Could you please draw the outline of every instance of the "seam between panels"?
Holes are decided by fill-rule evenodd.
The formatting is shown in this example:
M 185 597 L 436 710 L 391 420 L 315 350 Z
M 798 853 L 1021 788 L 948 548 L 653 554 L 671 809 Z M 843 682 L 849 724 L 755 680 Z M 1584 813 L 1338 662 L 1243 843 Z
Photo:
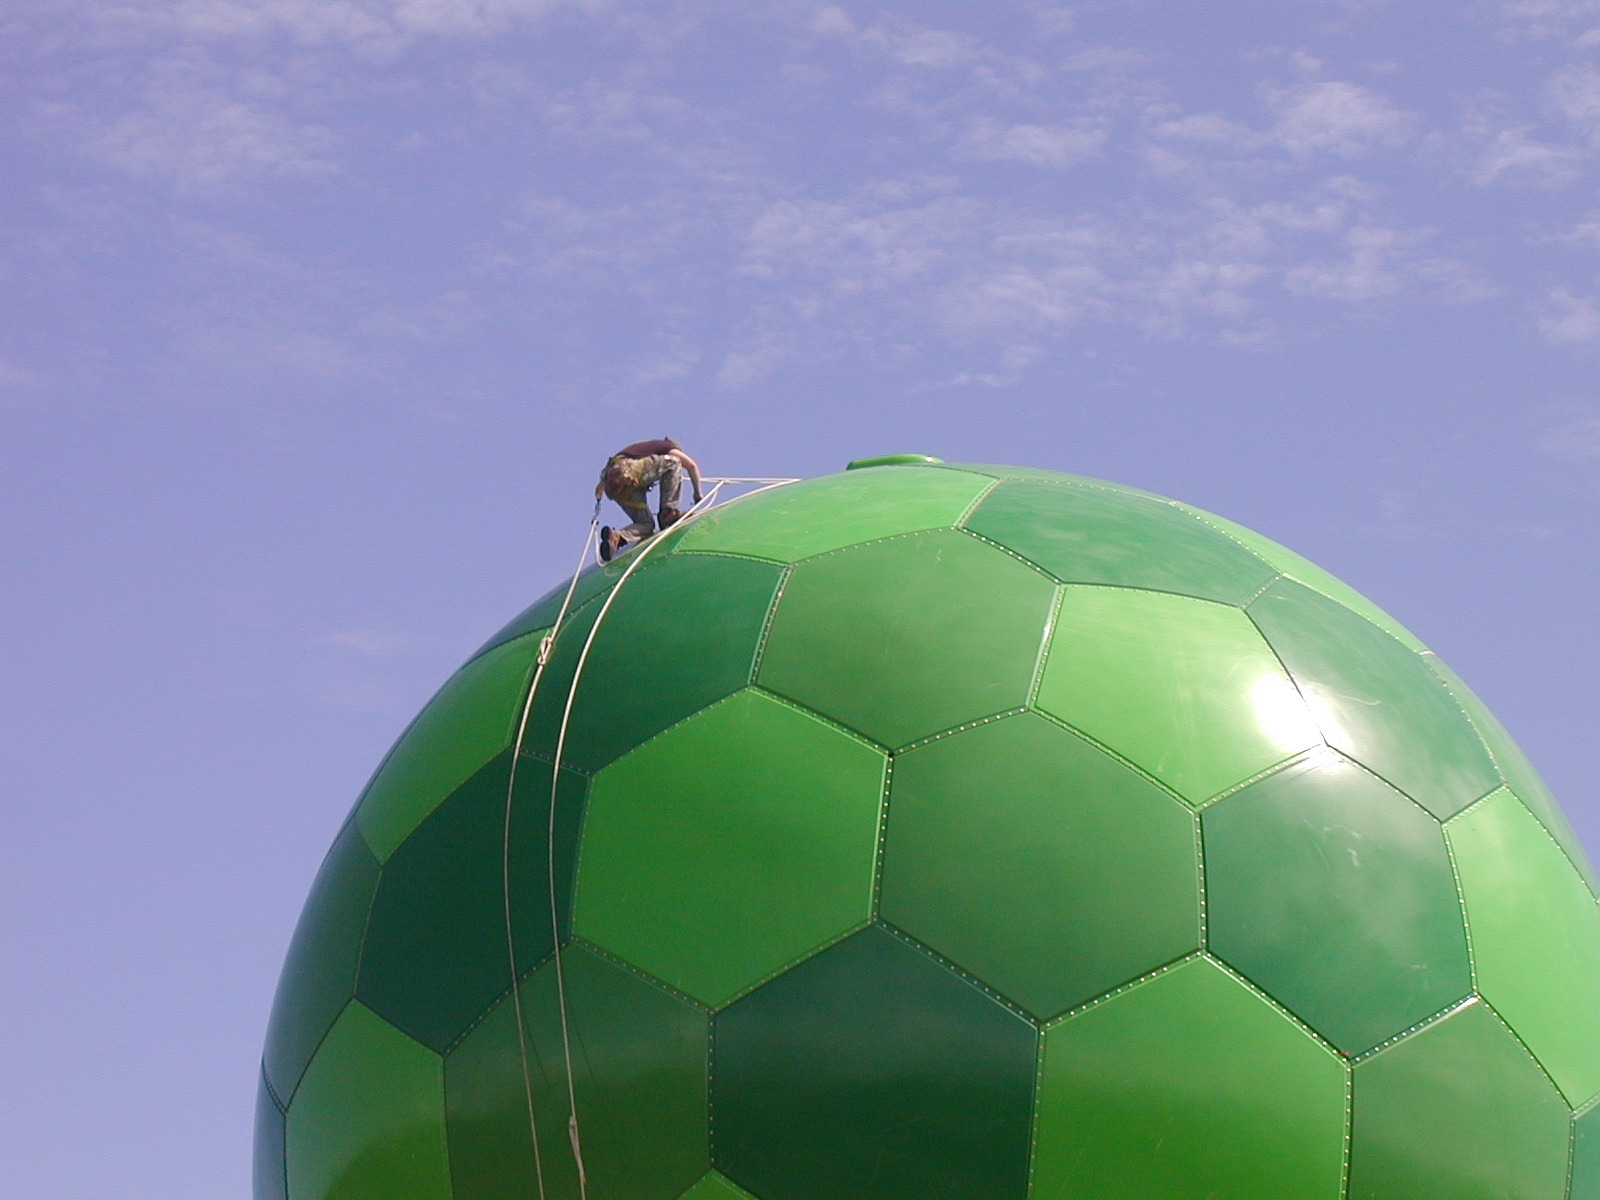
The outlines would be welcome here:
M 1194 949 L 1185 952 L 1135 977 L 1129 979 L 1077 1005 L 1063 1010 L 1040 1024 L 1043 1030 L 1047 1032 L 1066 1022 L 1121 996 L 1130 991 L 1193 961 L 1211 958 L 1204 950 Z
M 1478 968 L 1472 931 L 1459 866 L 1447 825 L 1441 824 L 1441 835 L 1444 843 L 1451 872 L 1466 949 L 1469 971 L 1469 985 L 1475 995 L 1478 989 Z
M 1280 580 L 1288 578 L 1283 572 L 1278 570 L 1271 564 L 1261 560 L 1271 570 L 1276 572 L 1271 576 L 1243 601 L 1239 603 L 1238 607 L 1243 610 L 1260 598 Z M 1247 553 L 1255 554 L 1248 547 L 1244 547 Z M 1260 555 L 1254 555 L 1259 559 Z
M 738 990 L 716 1004 L 709 1006 L 700 1001 L 694 1002 L 702 1007 L 709 1007 L 713 1015 L 720 1014 L 767 983 L 852 936 L 872 926 L 875 922 L 869 919 L 853 923 L 847 928 L 806 949 Z
M 279 1097 L 277 1091 L 273 1086 L 266 1070 L 265 1060 L 262 1061 L 259 1071 L 261 1083 L 265 1089 L 280 1113 L 286 1115 L 288 1106 L 286 1101 Z
M 1583 871 L 1556 837 L 1522 797 L 1507 781 L 1495 791 L 1503 790 L 1515 800 L 1518 806 L 1531 817 L 1541 832 L 1546 837 L 1573 869 L 1587 893 L 1594 898 L 1594 894 Z M 1490 797 L 1485 797 L 1473 805 L 1485 801 Z M 1600 904 L 1600 897 L 1596 897 L 1596 902 Z
M 1209 954 L 1209 932 L 1208 879 L 1203 824 L 1200 811 L 1196 810 L 1192 812 L 1192 830 L 1195 850 L 1197 895 L 1197 916 L 1198 920 L 1197 943 L 1201 952 Z
M 707 1116 L 707 1155 L 708 1169 L 717 1169 L 717 1133 L 716 1110 L 716 1040 L 717 1022 L 716 1013 L 708 1014 L 706 1041 L 706 1094 Z
M 1552 1086 L 1568 1110 L 1572 1112 L 1572 1106 L 1566 1099 L 1565 1093 L 1544 1063 L 1518 1031 L 1513 1028 L 1488 999 L 1480 995 L 1476 997 L 1502 1026 L 1517 1042 Z
M 1015 560 L 1050 582 L 1058 584 L 1064 583 L 1041 565 L 1012 548 L 1004 545 L 986 536 L 966 528 L 962 527 L 955 531 L 999 551 Z
M 1353 1067 L 1361 1065 L 1386 1050 L 1428 1029 L 1474 1003 L 1482 1002 L 1481 996 L 1474 990 L 1467 995 L 1446 1005 L 1358 1054 L 1352 1055 L 1349 1060 Z
M 894 748 L 882 743 L 830 716 L 801 702 L 758 683 L 739 690 L 755 692 L 800 714 L 814 719 L 885 755 L 894 752 Z M 716 703 L 724 703 L 738 693 L 737 692 Z
M 869 921 L 878 921 L 880 914 L 884 869 L 894 770 L 896 759 L 892 753 L 886 757 L 882 776 L 872 875 L 869 896 Z
M 1036 1032 L 1046 1023 L 1029 1012 L 1019 1004 L 962 966 L 891 922 L 880 918 L 874 923 L 883 931 L 939 964 L 964 981 L 970 984 L 1027 1024 Z
M 1035 707 L 1047 664 L 1065 596 L 1065 585 L 1057 583 L 1051 604 L 1047 613 L 1025 702 L 1027 708 Z
M 1351 1169 L 1353 1153 L 1353 1129 L 1355 1113 L 1354 1062 L 1347 1059 L 1344 1064 L 1345 1093 L 1340 1190 L 1340 1198 L 1349 1198 L 1351 1184 Z
M 1252 785 L 1305 762 L 1320 751 L 1331 749 L 1324 743 L 1319 743 L 1288 756 L 1229 786 L 1191 807 L 1198 813 L 1203 812 Z
M 762 622 L 747 678 L 747 685 L 755 684 L 760 671 L 779 605 L 783 598 L 794 569 L 792 565 L 784 565 L 781 570 Z
M 1019 705 L 983 716 L 948 728 L 896 747 L 890 752 L 895 755 L 904 754 L 969 730 L 998 721 L 1025 714 L 1030 710 L 1024 705 Z
M 1288 666 L 1262 626 L 1247 606 L 1240 606 L 1240 609 L 1255 628 L 1262 642 L 1268 647 L 1284 676 L 1295 690 L 1305 708 L 1307 714 L 1316 728 L 1323 745 L 1331 747 L 1322 723 L 1318 718 L 1317 710 L 1312 704 L 1300 682 Z M 1278 578 L 1284 578 L 1281 574 Z
M 316 1057 L 334 1028 L 352 1005 L 360 1002 L 351 990 L 353 994 L 347 998 L 316 1042 L 311 1054 L 307 1057 L 306 1062 L 288 1095 L 283 1101 L 283 1109 L 286 1114 L 298 1092 Z
M 1114 749 L 1047 710 L 1032 709 L 1037 715 L 1095 747 L 1154 786 L 1190 811 L 1197 811 L 1201 807 L 1185 798 L 1168 785 Z
M 1001 484 L 1002 480 L 997 477 L 989 476 L 990 481 L 967 506 L 953 524 L 953 528 L 964 529 L 966 523 L 975 513 L 978 508 Z
M 796 560 L 789 564 L 791 568 L 810 563 L 829 557 L 870 546 L 874 546 L 940 532 L 966 533 L 952 524 L 947 523 L 911 530 L 906 530 L 874 538 L 870 538 L 823 550 Z
M 597 943 L 580 935 L 573 935 L 568 940 L 567 949 L 576 946 L 623 970 L 665 994 L 680 1000 L 709 1015 L 712 1010 L 710 1006 L 669 983 L 620 957 Z M 553 954 L 541 962 L 541 966 L 552 960 Z
M 1220 958 L 1206 952 L 1205 957 L 1231 977 L 1268 1003 L 1273 1009 L 1288 1019 L 1330 1053 L 1343 1067 L 1348 1075 L 1351 1069 L 1351 1059 L 1326 1037 L 1311 1026 L 1275 997 Z

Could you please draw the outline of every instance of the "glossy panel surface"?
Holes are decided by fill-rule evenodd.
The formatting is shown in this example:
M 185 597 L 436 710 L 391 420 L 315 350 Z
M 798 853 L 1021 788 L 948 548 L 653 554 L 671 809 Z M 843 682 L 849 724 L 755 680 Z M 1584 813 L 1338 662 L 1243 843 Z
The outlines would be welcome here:
M 1292 581 L 1279 581 L 1248 609 L 1299 685 L 1330 744 L 1373 770 L 1443 820 L 1453 815 L 1490 791 L 1497 783 L 1493 765 L 1470 723 L 1422 658 L 1382 630 L 1331 599 Z
M 253 1200 L 286 1200 L 287 1192 L 285 1153 L 285 1116 L 269 1090 L 264 1074 L 259 1079 L 254 1124 L 252 1186 Z
M 474 655 L 474 659 L 501 645 L 536 632 L 548 632 L 554 625 L 572 581 L 568 576 L 494 635 Z M 580 574 L 567 607 L 567 620 L 594 599 L 604 595 L 627 568 L 626 559 L 606 564 L 590 564 Z
M 991 492 L 964 525 L 967 529 L 1017 552 L 1062 582 L 1114 585 L 1174 592 L 1237 604 L 1246 602 L 1277 572 L 1233 540 L 1170 504 L 1123 491 L 1048 482 L 1005 482 Z
M 385 865 L 369 921 L 357 994 L 363 1002 L 417 1040 L 442 1053 L 510 984 L 503 875 L 505 824 L 510 756 L 507 752 L 478 773 L 439 807 Z M 524 972 L 550 954 L 547 838 L 550 767 L 541 761 L 524 759 L 518 774 L 516 801 L 512 808 L 512 921 L 519 934 L 518 965 Z M 558 902 L 566 909 L 574 844 L 585 779 L 565 772 L 558 826 Z
M 1443 831 L 1435 819 L 1372 774 L 1326 751 L 1217 802 L 1203 813 L 1210 949 L 1346 1052 L 1357 1055 L 1463 998 L 1472 990 L 1465 929 Z
M 575 945 L 563 953 L 580 1134 L 589 1196 L 596 1200 L 673 1200 L 707 1170 L 707 1084 L 708 1024 L 705 1012 L 629 971 Z M 526 1200 L 535 1174 L 528 1108 L 514 1009 L 509 994 L 447 1057 L 445 1072 L 451 1159 L 456 1200 Z M 577 1200 L 577 1174 L 568 1136 L 569 1106 L 553 961 L 537 969 L 521 986 L 528 1060 L 548 1200 Z
M 1595 1106 L 1576 1116 L 1573 1121 L 1570 1193 L 1570 1200 L 1600 1200 L 1600 1106 Z
M 1021 1200 L 1026 1190 L 1029 1116 L 1035 1058 L 1035 1032 L 1026 1022 L 925 954 L 874 926 L 826 950 L 731 1006 L 715 1020 L 713 1079 L 713 1159 L 719 1169 L 762 1200 L 904 1200 Z
M 1532 764 L 1505 728 L 1480 699 L 1446 664 L 1430 652 L 1423 658 L 1446 685 L 1478 731 L 1495 763 L 1499 776 L 1541 823 L 1562 848 L 1594 894 L 1600 895 L 1600 881 L 1586 852 L 1559 805 Z
M 745 691 L 703 712 L 612 764 L 594 779 L 580 863 L 574 921 L 576 933 L 713 1007 L 826 941 L 868 920 L 886 761 L 883 755 L 852 736 L 759 692 Z
M 1346 1069 L 1338 1057 L 1215 964 L 1198 958 L 1054 1025 L 1045 1034 L 1037 1117 L 1034 1195 L 1059 1200 L 1338 1200 L 1341 1190 L 1346 1108 Z
M 1055 587 L 1048 580 L 1011 556 L 957 531 L 943 531 L 883 541 L 811 560 L 795 568 L 780 600 L 758 676 L 760 684 L 817 710 L 891 748 L 1026 703 Z
M 356 820 L 380 862 L 385 861 L 421 821 L 481 767 L 511 743 L 521 711 L 525 690 L 539 648 L 540 636 L 531 635 L 478 657 L 461 668 L 419 714 L 383 763 L 357 805 Z
M 1195 805 L 1322 740 L 1309 710 L 1254 624 L 1237 608 L 1172 594 L 1116 588 L 1069 587 L 1064 590 L 1036 705 L 1099 741 L 1166 784 Z
M 1354 1121 L 1349 1195 L 1354 1200 L 1562 1200 L 1566 1187 L 1569 1117 L 1558 1093 L 1505 1026 L 1479 1001 L 1361 1063 L 1355 1070 Z
M 897 756 L 893 777 L 880 904 L 882 916 L 951 959 L 1038 1017 L 1051 1016 L 1197 948 L 1199 936 L 1199 888 L 1193 816 L 1180 803 L 1098 749 L 1031 712 L 975 727 Z
M 846 546 L 905 533 L 955 525 L 994 480 L 957 471 L 891 466 L 825 476 L 779 487 L 717 509 L 698 519 L 680 543 L 684 550 L 712 550 L 790 563 Z
M 1575 1108 L 1600 1093 L 1600 909 L 1567 858 L 1536 819 L 1509 792 L 1502 791 L 1446 827 L 1456 860 L 1470 928 L 1479 990 L 1529 1047 Z
M 617 590 L 587 659 L 569 723 L 564 758 L 568 764 L 591 773 L 671 725 L 749 684 L 758 645 L 782 570 L 772 564 L 717 555 L 674 554 L 648 561 Z M 552 755 L 567 688 L 552 687 L 538 710 L 543 718 L 527 744 Z M 665 611 L 674 615 L 669 623 L 660 618 Z
M 1414 635 L 1384 610 L 1356 590 L 1301 555 L 1262 535 L 1227 519 L 1178 502 L 1173 502 L 1181 509 L 1227 534 L 1284 575 L 1341 604 L 1385 631 L 1414 651 L 1421 652 L 1426 648 Z
M 444 1120 L 442 1065 L 438 1057 L 354 1001 L 344 1011 L 315 1056 L 291 1105 L 287 1117 L 288 1189 L 290 1200 L 451 1200 Z
M 279 983 L 266 1038 L 263 1069 L 279 1097 L 291 1097 L 309 1060 L 354 991 L 362 937 L 380 870 L 353 821 L 340 832 L 319 871 L 294 934 Z

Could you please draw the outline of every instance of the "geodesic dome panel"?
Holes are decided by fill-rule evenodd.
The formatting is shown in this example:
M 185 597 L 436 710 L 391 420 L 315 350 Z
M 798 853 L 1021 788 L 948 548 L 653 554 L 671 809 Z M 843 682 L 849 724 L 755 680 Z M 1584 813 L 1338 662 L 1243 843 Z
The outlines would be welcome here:
M 771 489 L 713 509 L 578 580 L 564 621 L 562 583 L 490 639 L 426 706 L 376 772 L 324 863 L 290 948 L 267 1039 L 257 1112 L 256 1200 L 1168 1200 L 1217 1196 L 1271 1200 L 1600 1200 L 1600 919 L 1593 868 L 1536 773 L 1478 699 L 1394 619 L 1313 564 L 1241 526 L 1146 492 L 1036 469 L 929 463 L 869 467 Z

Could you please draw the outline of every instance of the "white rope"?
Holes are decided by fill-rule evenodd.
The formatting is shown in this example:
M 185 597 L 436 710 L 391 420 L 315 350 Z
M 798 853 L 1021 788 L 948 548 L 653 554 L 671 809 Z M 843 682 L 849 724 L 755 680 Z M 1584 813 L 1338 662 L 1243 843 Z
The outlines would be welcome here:
M 587 1200 L 587 1184 L 576 1101 L 569 1018 L 560 940 L 556 862 L 556 820 L 560 773 L 568 729 L 581 676 L 599 629 L 625 582 L 665 537 L 658 535 L 639 547 L 603 602 L 586 637 L 575 665 L 558 732 L 552 773 L 547 834 L 547 876 L 558 1005 L 569 1108 L 568 1136 L 578 1174 L 579 1200 Z M 550 633 L 542 639 L 536 669 L 520 715 L 509 779 L 503 831 L 503 887 L 508 954 L 511 965 L 513 1002 L 516 1009 L 519 1049 L 540 1200 L 547 1200 L 538 1137 L 524 1016 L 522 1012 L 512 916 L 510 872 L 510 836 L 516 774 L 535 697 L 556 638 L 560 633 L 597 529 L 600 503 L 598 499 L 580 559 Z M 761 484 L 746 496 L 798 481 L 791 478 L 711 477 L 701 480 L 714 485 L 676 524 L 684 525 L 710 509 L 724 485 Z

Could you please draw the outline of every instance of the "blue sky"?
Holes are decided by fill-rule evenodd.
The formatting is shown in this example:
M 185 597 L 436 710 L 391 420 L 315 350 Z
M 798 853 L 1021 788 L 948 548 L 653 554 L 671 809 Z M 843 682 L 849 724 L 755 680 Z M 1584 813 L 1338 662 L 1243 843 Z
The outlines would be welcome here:
M 565 3 L 552 0 L 13 0 L 0 15 L 0 615 L 0 946 L 0 1193 L 41 1200 L 243 1198 L 259 1036 L 289 931 L 322 850 L 383 750 L 450 668 L 505 619 L 571 568 L 600 462 L 622 442 L 671 433 L 714 474 L 810 475 L 888 450 L 1059 467 L 1169 493 L 1261 529 L 1339 573 L 1397 614 L 1481 691 L 1535 758 L 1592 847 L 1599 849 L 1600 584 L 1600 3 L 1590 0 L 1160 4 Z

